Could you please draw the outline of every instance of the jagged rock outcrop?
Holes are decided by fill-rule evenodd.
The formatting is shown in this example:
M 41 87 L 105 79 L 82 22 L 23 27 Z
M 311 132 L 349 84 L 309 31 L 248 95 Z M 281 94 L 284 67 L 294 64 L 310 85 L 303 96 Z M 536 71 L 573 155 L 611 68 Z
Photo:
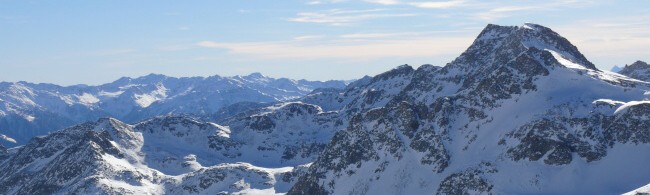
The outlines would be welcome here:
M 567 40 L 548 28 L 528 23 L 517 27 L 488 25 L 462 55 L 442 68 L 424 66 L 415 71 L 400 91 L 384 104 L 370 109 L 357 110 L 347 129 L 336 134 L 330 144 L 288 194 L 418 194 L 427 193 L 452 194 L 493 193 L 497 194 L 528 193 L 620 193 L 650 179 L 639 172 L 624 172 L 628 175 L 599 170 L 612 166 L 626 166 L 630 169 L 650 171 L 639 163 L 632 163 L 625 159 L 649 154 L 647 138 L 649 121 L 643 112 L 646 103 L 633 100 L 643 100 L 650 88 L 648 84 L 599 70 L 590 62 Z M 590 174 L 593 179 L 585 180 L 578 178 L 583 174 Z M 606 181 L 610 186 L 595 187 Z M 561 170 L 574 170 L 569 176 Z M 566 178 L 562 183 L 554 179 L 558 177 Z M 638 180 L 624 181 L 633 175 Z M 639 148 L 630 152 L 624 148 Z
M 626 76 L 644 81 L 646 81 L 650 82 L 650 65 L 647 63 L 643 61 L 637 61 L 629 65 L 625 65 L 618 73 Z
M 112 118 L 104 118 L 94 122 L 89 122 L 56 132 L 46 136 L 33 138 L 27 145 L 16 149 L 15 153 L 8 153 L 4 149 L 0 161 L 0 194 L 65 194 L 70 193 L 93 194 L 158 194 L 169 193 L 174 194 L 263 193 L 286 192 L 306 170 L 305 166 L 299 165 L 284 167 L 260 167 L 247 163 L 233 163 L 219 158 L 220 154 L 211 145 L 214 137 L 230 133 L 227 128 L 211 123 L 202 122 L 186 117 L 159 117 L 134 125 L 129 125 Z M 267 155 L 262 151 L 259 155 Z

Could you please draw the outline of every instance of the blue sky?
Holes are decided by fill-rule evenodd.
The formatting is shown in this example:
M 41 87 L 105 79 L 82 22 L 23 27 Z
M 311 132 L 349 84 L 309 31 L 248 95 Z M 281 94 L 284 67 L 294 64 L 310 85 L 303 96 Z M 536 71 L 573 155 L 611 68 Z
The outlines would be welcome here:
M 424 0 L 290 0 L 274 1 L 264 0 L 174 1 L 59 1 L 0 0 L 0 81 L 15 81 L 45 82 L 65 85 L 106 83 L 123 76 L 139 76 L 155 73 L 177 76 L 243 75 L 258 71 L 268 76 L 311 80 L 352 79 L 383 72 L 401 64 L 419 65 L 428 64 L 443 66 L 461 53 L 472 41 L 486 24 L 521 25 L 525 22 L 537 23 L 551 28 L 567 38 L 601 69 L 609 69 L 614 65 L 629 64 L 636 60 L 650 60 L 650 1 L 593 1 L 573 0 L 539 1 L 485 1 L 463 0 L 440 1 Z

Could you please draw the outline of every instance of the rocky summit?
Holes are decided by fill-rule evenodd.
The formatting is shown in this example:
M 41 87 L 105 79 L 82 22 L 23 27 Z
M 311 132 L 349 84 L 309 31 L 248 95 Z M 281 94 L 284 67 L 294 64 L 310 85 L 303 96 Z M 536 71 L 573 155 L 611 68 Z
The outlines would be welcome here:
M 644 81 L 646 81 L 650 82 L 650 65 L 643 61 L 637 61 L 629 65 L 624 66 L 618 73 L 626 76 Z
M 489 25 L 482 31 L 472 45 L 456 59 L 442 68 L 431 68 L 424 66 L 413 72 L 411 77 L 394 84 L 395 88 L 373 89 L 373 91 L 400 91 L 383 106 L 354 113 L 346 129 L 336 133 L 328 146 L 288 194 L 475 194 L 479 193 L 504 194 L 538 193 L 545 194 L 570 194 L 621 193 L 645 184 L 650 180 L 647 167 L 630 159 L 644 158 L 650 155 L 649 121 L 645 112 L 650 103 L 642 100 L 647 99 L 648 84 L 631 78 L 599 70 L 567 40 L 548 28 L 528 23 L 521 26 L 507 26 Z
M 600 70 L 566 39 L 549 28 L 536 24 L 526 23 L 520 26 L 487 25 L 469 47 L 457 58 L 444 66 L 423 65 L 415 68 L 405 64 L 378 75 L 364 77 L 344 86 L 319 88 L 290 99 L 280 95 L 270 102 L 233 103 L 205 116 L 159 116 L 128 124 L 112 117 L 84 123 L 32 139 L 23 146 L 10 148 L 0 147 L 0 194 L 328 194 L 613 194 L 645 192 L 650 181 L 650 167 L 642 163 L 650 161 L 650 83 L 630 72 L 639 73 L 648 65 L 640 62 L 625 67 L 619 74 Z

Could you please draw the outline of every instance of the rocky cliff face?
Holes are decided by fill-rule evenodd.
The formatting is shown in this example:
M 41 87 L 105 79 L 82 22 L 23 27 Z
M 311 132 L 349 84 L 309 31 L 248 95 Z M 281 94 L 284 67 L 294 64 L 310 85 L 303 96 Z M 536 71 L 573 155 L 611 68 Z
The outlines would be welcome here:
M 650 171 L 639 163 L 633 163 L 627 160 L 649 155 L 646 125 L 650 124 L 642 110 L 650 103 L 641 100 L 647 99 L 648 84 L 598 70 L 569 42 L 548 28 L 533 24 L 525 24 L 517 27 L 488 25 L 469 48 L 455 60 L 441 69 L 425 67 L 418 69 L 404 87 L 384 105 L 357 112 L 346 129 L 337 133 L 323 153 L 288 194 L 411 194 L 434 193 L 444 194 L 503 193 L 621 193 L 650 181 L 642 172 Z M 607 167 L 626 167 L 626 171 L 607 170 Z M 581 179 L 587 173 L 591 179 Z
M 650 82 L 650 65 L 643 61 L 637 61 L 629 65 L 624 66 L 618 73 L 626 76 L 644 81 L 646 81 Z

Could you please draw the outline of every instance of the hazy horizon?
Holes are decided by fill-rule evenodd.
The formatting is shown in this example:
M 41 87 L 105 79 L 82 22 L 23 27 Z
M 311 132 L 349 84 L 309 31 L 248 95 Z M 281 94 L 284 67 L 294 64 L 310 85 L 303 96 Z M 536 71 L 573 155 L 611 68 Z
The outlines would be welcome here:
M 609 70 L 615 65 L 630 64 L 637 60 L 649 61 L 650 51 L 646 48 L 650 43 L 650 14 L 645 10 L 650 3 L 646 1 L 600 1 L 562 0 L 542 2 L 498 1 L 461 1 L 345 0 L 297 1 L 277 2 L 260 1 L 240 2 L 216 2 L 206 1 L 192 5 L 168 2 L 155 4 L 151 1 L 113 3 L 101 2 L 83 2 L 67 3 L 40 1 L 5 1 L 0 3 L 0 41 L 4 43 L 0 48 L 0 81 L 15 82 L 51 83 L 65 86 L 80 84 L 95 85 L 111 82 L 122 77 L 137 77 L 155 73 L 174 77 L 247 75 L 256 71 L 271 77 L 313 80 L 348 80 L 381 73 L 405 63 L 415 67 L 425 64 L 443 66 L 462 53 L 488 23 L 501 25 L 520 26 L 526 21 L 549 27 L 571 41 L 590 60 L 600 69 Z

